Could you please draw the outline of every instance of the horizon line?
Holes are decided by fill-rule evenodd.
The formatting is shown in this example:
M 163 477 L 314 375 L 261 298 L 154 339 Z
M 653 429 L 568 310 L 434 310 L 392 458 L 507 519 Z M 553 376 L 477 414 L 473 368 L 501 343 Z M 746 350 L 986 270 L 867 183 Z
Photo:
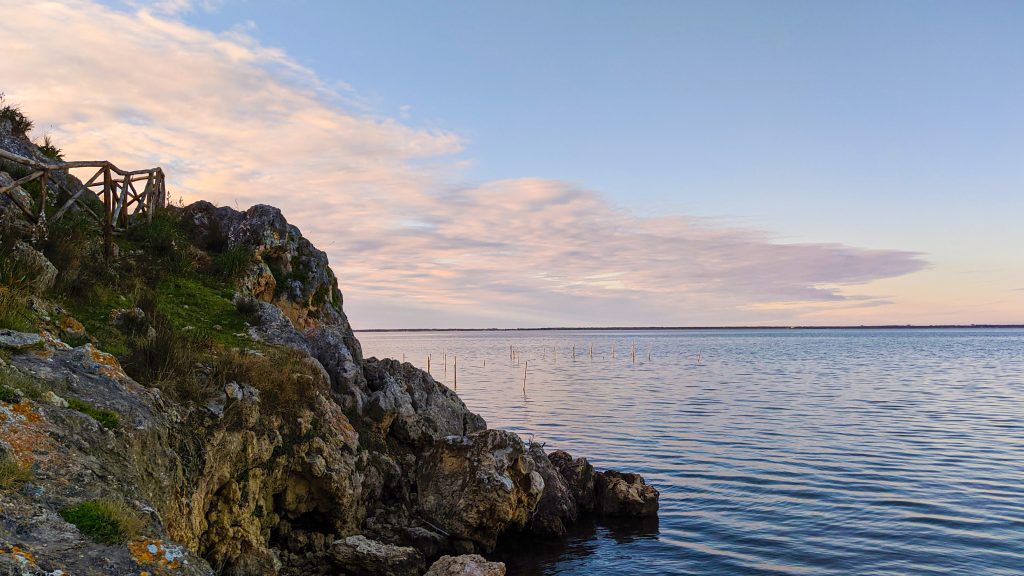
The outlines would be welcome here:
M 748 325 L 726 326 L 616 326 L 594 327 L 548 327 L 488 328 L 381 328 L 353 329 L 353 332 L 492 332 L 515 331 L 654 331 L 687 330 L 803 330 L 815 329 L 846 330 L 889 329 L 955 329 L 959 328 L 1008 329 L 1024 329 L 1024 324 L 935 324 L 931 325 L 915 324 L 887 324 L 883 325 L 774 325 L 766 326 Z

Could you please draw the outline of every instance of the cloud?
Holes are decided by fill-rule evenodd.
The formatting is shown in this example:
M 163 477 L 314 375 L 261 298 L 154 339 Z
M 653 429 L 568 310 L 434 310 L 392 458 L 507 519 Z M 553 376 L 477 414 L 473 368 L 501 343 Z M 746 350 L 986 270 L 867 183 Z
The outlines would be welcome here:
M 0 1 L 0 34 L 6 43 L 0 69 L 4 90 L 54 136 L 71 159 L 107 158 L 124 167 L 165 166 L 173 195 L 231 204 L 273 203 L 330 255 L 346 293 L 349 311 L 357 326 L 413 325 L 693 324 L 791 321 L 805 310 L 879 306 L 887 300 L 849 293 L 849 287 L 916 271 L 924 265 L 919 254 L 890 250 L 867 250 L 836 244 L 786 244 L 761 231 L 727 226 L 682 215 L 643 217 L 612 205 L 598 193 L 556 181 L 525 178 L 479 183 L 465 182 L 456 156 L 467 144 L 457 133 L 411 127 L 400 119 L 370 114 L 351 88 L 343 83 L 323 80 L 278 49 L 260 44 L 243 27 L 219 34 L 197 29 L 167 15 L 192 8 L 191 2 L 165 2 L 162 14 L 147 8 L 121 11 L 83 0 L 31 3 Z

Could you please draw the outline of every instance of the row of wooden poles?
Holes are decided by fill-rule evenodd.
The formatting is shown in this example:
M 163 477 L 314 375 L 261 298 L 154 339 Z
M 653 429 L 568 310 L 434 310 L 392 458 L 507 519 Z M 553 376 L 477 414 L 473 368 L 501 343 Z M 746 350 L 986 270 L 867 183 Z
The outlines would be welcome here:
M 509 361 L 514 366 L 523 365 L 523 389 L 526 393 L 529 359 L 522 360 L 521 351 L 510 345 L 509 350 Z M 458 364 L 456 355 L 453 355 L 453 388 L 457 391 L 458 382 L 457 377 Z M 636 364 L 639 349 L 635 341 L 630 345 L 631 363 Z M 447 380 L 448 355 L 445 350 L 442 354 L 444 367 L 443 377 Z M 427 374 L 432 374 L 432 354 L 428 353 L 427 358 Z M 576 347 L 574 343 L 571 347 L 571 360 L 576 361 Z M 557 364 L 558 348 L 553 346 L 553 363 Z M 616 358 L 615 342 L 613 340 L 611 348 L 611 354 L 612 360 Z M 590 342 L 589 349 L 589 357 L 592 361 L 594 354 L 594 345 Z M 648 362 L 652 360 L 652 348 L 647 349 Z M 702 360 L 702 351 L 698 351 L 697 362 L 699 365 Z M 483 367 L 486 367 L 486 359 L 483 359 Z M 407 361 L 404 353 L 402 361 Z
M 50 193 L 67 195 L 67 199 L 48 220 L 52 222 L 58 221 L 75 204 L 93 217 L 102 226 L 105 245 L 105 252 L 109 257 L 112 252 L 112 238 L 114 234 L 123 232 L 139 221 L 135 216 L 145 216 L 145 222 L 151 222 L 154 212 L 166 205 L 167 194 L 164 173 L 160 167 L 131 171 L 123 171 L 109 161 L 78 161 L 49 164 L 23 157 L 5 150 L 0 150 L 0 158 L 28 168 L 30 173 L 6 186 L 0 187 L 0 194 L 6 194 L 30 220 L 35 220 L 38 226 L 45 228 L 47 224 L 46 207 Z M 40 189 L 38 201 L 39 205 L 35 212 L 13 193 L 18 187 L 38 180 Z M 96 169 L 78 190 L 73 190 L 69 187 L 66 176 L 76 169 Z M 103 215 L 98 214 L 82 199 L 85 194 L 95 194 L 103 202 Z M 135 184 L 141 182 L 145 182 L 141 193 Z M 54 178 L 57 173 L 64 174 L 66 178 Z

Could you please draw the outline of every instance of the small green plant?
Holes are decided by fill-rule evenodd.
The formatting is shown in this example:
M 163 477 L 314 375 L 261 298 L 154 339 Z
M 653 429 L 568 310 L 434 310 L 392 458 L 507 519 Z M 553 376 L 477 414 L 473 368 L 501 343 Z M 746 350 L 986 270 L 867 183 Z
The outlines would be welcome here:
M 7 490 L 18 487 L 23 484 L 32 480 L 34 476 L 30 467 L 22 466 L 8 454 L 0 455 L 0 489 Z
M 236 279 L 242 275 L 253 262 L 253 251 L 246 247 L 240 246 L 236 246 L 216 255 L 214 259 L 214 263 L 217 271 L 225 280 L 231 281 Z
M 118 427 L 120 423 L 120 418 L 118 414 L 112 411 L 98 408 L 91 404 L 82 400 L 75 398 L 69 398 L 68 403 L 69 407 L 75 410 L 91 417 L 107 429 L 113 429 Z
M 37 144 L 39 151 L 45 156 L 53 160 L 60 161 L 64 161 L 63 151 L 54 144 L 51 136 L 47 134 L 43 136 L 43 141 L 41 144 Z
M 33 126 L 33 122 L 22 112 L 18 106 L 6 103 L 4 94 L 0 92 L 0 121 L 6 120 L 11 123 L 12 132 L 16 134 L 26 134 Z
M 145 519 L 138 511 L 119 501 L 111 500 L 91 500 L 63 508 L 58 512 L 64 520 L 74 525 L 87 537 L 98 543 L 110 545 L 121 544 L 140 535 L 146 527 L 147 523 Z

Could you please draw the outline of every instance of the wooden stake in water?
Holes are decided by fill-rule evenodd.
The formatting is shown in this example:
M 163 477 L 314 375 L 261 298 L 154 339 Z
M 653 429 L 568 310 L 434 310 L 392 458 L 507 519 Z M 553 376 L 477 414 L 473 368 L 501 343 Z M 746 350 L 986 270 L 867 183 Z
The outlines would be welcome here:
M 615 359 L 615 343 L 613 340 L 612 345 L 611 353 L 612 355 L 612 359 Z
M 575 351 L 575 344 L 573 344 L 572 347 L 572 360 L 575 360 L 576 356 Z
M 650 348 L 649 347 L 648 356 L 648 361 L 651 361 L 651 353 L 652 353 Z
M 591 343 L 589 349 L 589 356 L 592 361 L 593 358 L 593 343 Z
M 700 350 L 698 351 L 697 360 L 697 364 L 700 365 L 702 361 L 702 350 Z
M 523 388 L 524 395 L 526 393 L 527 387 L 527 376 L 528 364 L 528 360 L 526 360 L 524 366 Z
M 454 390 L 457 391 L 457 356 L 455 356 L 454 359 Z
M 427 364 L 428 372 L 428 376 L 431 372 L 431 357 L 429 353 L 428 356 Z
M 447 357 L 446 352 L 443 352 L 444 373 L 444 377 L 446 380 L 447 370 Z

